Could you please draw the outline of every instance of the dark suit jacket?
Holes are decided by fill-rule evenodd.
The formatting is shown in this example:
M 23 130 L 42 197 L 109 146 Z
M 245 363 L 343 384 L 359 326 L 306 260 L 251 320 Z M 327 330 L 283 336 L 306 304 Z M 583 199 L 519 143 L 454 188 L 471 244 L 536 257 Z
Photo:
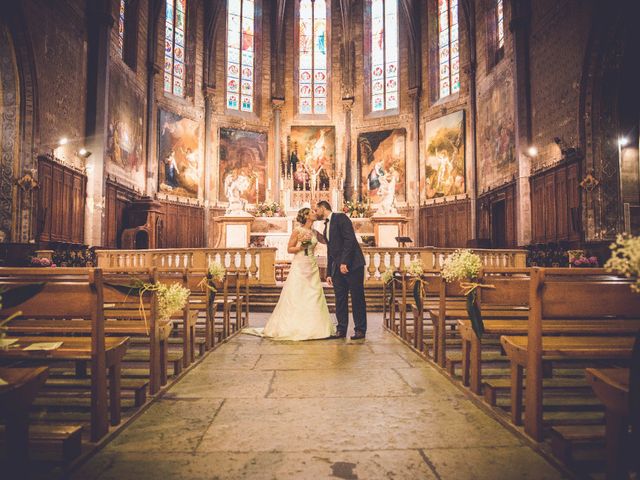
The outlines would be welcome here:
M 365 266 L 365 259 L 357 240 L 351 220 L 343 213 L 334 212 L 331 219 L 329 233 L 327 274 L 332 277 L 337 271 L 338 273 L 340 264 L 346 264 L 350 271 Z

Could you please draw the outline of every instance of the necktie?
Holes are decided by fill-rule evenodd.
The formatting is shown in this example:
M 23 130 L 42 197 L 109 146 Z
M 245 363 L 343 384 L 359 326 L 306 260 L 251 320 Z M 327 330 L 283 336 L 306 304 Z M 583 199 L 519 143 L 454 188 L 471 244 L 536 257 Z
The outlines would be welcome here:
M 323 235 L 328 241 L 328 226 L 329 220 L 328 218 L 324 220 L 324 228 Z

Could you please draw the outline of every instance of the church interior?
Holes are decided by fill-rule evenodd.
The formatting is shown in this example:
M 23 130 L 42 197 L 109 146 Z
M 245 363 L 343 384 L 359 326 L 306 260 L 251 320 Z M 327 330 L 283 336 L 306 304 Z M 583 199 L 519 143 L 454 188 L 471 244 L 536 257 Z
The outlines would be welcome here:
M 10 479 L 173 479 L 629 479 L 640 478 L 640 128 L 640 1 L 620 0 L 1 0 L 0 6 L 0 477 Z M 335 232 L 326 228 L 344 213 L 365 263 L 352 268 L 361 273 L 369 328 L 354 337 L 294 341 L 246 334 L 266 325 L 301 257 L 323 281 L 317 292 L 340 327 L 343 297 L 336 276 L 352 276 L 350 260 L 332 261 Z M 291 241 L 321 201 L 334 212 L 314 225 L 317 247 Z

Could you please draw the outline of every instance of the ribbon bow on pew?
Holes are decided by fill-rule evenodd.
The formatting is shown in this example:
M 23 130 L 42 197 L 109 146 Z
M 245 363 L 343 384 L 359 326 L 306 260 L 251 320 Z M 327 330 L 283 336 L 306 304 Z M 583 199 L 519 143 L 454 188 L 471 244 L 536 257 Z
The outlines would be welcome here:
M 484 326 L 481 311 L 477 301 L 477 289 L 495 289 L 495 285 L 483 284 L 476 282 L 459 282 L 464 294 L 467 298 L 466 306 L 469 317 L 471 321 L 473 330 L 479 340 L 484 332 Z

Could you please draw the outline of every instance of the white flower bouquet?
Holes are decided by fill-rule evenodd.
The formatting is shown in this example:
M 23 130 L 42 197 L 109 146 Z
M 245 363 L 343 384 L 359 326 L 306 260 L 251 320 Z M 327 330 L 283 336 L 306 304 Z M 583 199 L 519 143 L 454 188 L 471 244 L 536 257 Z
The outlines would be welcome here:
M 185 306 L 189 296 L 191 294 L 190 290 L 184 287 L 180 283 L 176 282 L 170 285 L 158 283 L 154 285 L 150 284 L 145 284 L 145 287 L 149 287 L 148 290 L 155 290 L 158 298 L 158 315 L 161 320 L 168 320 L 177 312 L 183 309 Z
M 635 292 L 640 293 L 640 257 L 640 237 L 628 235 L 618 235 L 615 242 L 609 246 L 612 251 L 612 256 L 605 264 L 605 268 L 611 271 L 616 271 L 628 277 L 636 277 L 635 283 L 631 285 L 631 289 Z
M 445 259 L 442 270 L 442 276 L 447 282 L 462 281 L 468 281 L 477 278 L 482 267 L 482 262 L 479 256 L 468 249 L 459 249 Z

